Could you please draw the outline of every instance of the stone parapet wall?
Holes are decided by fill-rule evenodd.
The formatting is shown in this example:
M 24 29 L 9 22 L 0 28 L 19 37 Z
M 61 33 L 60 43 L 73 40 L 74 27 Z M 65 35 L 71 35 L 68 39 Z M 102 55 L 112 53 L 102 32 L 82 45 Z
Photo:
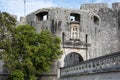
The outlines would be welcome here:
M 58 79 L 61 80 L 120 80 L 120 71 L 116 71 L 118 72 L 109 72 L 101 73 L 87 74 L 80 75 L 74 76 L 62 78 Z

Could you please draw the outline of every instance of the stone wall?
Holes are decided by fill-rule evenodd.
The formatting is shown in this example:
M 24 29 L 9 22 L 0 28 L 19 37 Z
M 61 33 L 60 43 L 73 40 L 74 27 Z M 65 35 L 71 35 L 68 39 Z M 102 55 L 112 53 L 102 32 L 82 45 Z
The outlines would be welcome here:
M 115 9 L 119 9 L 119 4 L 117 3 L 113 4 L 113 8 L 110 8 L 106 5 L 108 4 L 104 4 L 103 3 L 99 4 L 83 4 L 81 7 L 82 10 L 87 10 L 98 15 L 97 18 L 98 16 L 100 23 L 99 21 L 99 25 L 95 26 L 97 25 L 94 25 L 94 23 L 88 24 L 91 25 L 87 27 L 91 27 L 89 28 L 91 29 L 87 30 L 92 32 L 87 35 L 90 36 L 92 40 L 91 39 L 92 43 L 92 44 L 89 50 L 87 51 L 91 52 L 89 54 L 90 56 L 88 57 L 93 58 L 100 56 L 114 52 L 120 51 L 119 50 L 119 42 L 118 31 L 119 33 L 118 26 L 119 22 L 117 21 L 119 21 L 118 16 L 119 16 L 117 11 L 115 11 Z
M 106 3 L 102 3 L 100 4 L 84 4 L 82 5 L 80 10 L 69 9 L 57 8 L 46 8 L 40 9 L 28 15 L 27 16 L 27 22 L 32 25 L 36 27 L 37 32 L 39 32 L 42 30 L 49 30 L 55 35 L 59 36 L 61 39 L 62 41 L 62 35 L 64 32 L 65 38 L 65 40 L 71 42 L 70 40 L 71 36 L 71 21 L 70 19 L 71 13 L 74 14 L 78 14 L 80 15 L 79 28 L 79 38 L 82 43 L 85 43 L 86 41 L 87 40 L 87 43 L 92 44 L 88 47 L 87 45 L 87 51 L 85 50 L 81 52 L 81 49 L 79 49 L 75 47 L 70 48 L 72 50 L 73 48 L 73 52 L 77 50 L 79 51 L 77 51 L 80 55 L 87 54 L 83 56 L 82 56 L 84 60 L 86 60 L 97 57 L 107 54 L 119 51 L 119 40 L 120 42 L 119 34 L 118 34 L 120 30 L 118 30 L 119 28 L 119 15 L 118 13 L 119 5 L 118 3 L 114 3 L 113 6 L 113 8 L 109 8 L 107 4 Z M 42 21 L 37 21 L 36 15 L 44 12 L 48 12 L 48 20 Z M 64 48 L 64 52 L 63 57 L 64 57 L 64 53 L 66 56 L 68 53 L 68 51 L 67 51 L 69 48 Z M 64 58 L 61 57 L 62 65 L 64 65 Z M 83 48 L 83 46 L 80 46 L 80 48 Z M 87 35 L 87 39 L 86 38 Z M 62 43 L 61 45 L 63 45 Z M 69 44 L 68 46 L 70 46 Z M 85 53 L 82 53 L 83 52 Z
M 74 76 L 58 79 L 61 80 L 120 80 L 120 75 L 119 77 L 120 73 L 120 72 L 107 72 L 105 73 L 98 73 L 90 74 L 86 74 L 78 76 Z

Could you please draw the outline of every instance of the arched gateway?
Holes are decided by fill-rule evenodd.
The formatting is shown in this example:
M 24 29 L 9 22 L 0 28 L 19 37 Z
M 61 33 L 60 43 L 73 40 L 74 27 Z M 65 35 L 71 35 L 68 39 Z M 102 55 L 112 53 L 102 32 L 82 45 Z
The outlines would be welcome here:
M 71 52 L 70 54 L 66 55 L 66 56 L 64 60 L 64 67 L 78 64 L 78 63 L 83 61 L 83 59 L 81 55 L 75 52 Z

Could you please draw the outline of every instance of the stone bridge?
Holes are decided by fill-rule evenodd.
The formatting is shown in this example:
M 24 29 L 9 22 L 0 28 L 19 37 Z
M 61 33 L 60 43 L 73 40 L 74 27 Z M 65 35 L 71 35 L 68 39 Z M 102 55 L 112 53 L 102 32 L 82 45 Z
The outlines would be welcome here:
M 79 64 L 65 67 L 61 68 L 60 69 L 60 80 L 120 80 L 120 52 L 118 52 L 111 54 L 107 55 L 92 59 L 87 61 L 81 62 Z

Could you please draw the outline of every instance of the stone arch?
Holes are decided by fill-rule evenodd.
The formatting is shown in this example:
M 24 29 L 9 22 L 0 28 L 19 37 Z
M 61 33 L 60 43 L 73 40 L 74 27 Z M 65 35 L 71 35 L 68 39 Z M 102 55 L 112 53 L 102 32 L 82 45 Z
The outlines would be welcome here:
M 83 57 L 78 53 L 74 52 L 73 52 L 69 53 L 69 54 L 65 56 L 64 61 L 64 67 L 68 66 L 75 65 L 83 61 Z

